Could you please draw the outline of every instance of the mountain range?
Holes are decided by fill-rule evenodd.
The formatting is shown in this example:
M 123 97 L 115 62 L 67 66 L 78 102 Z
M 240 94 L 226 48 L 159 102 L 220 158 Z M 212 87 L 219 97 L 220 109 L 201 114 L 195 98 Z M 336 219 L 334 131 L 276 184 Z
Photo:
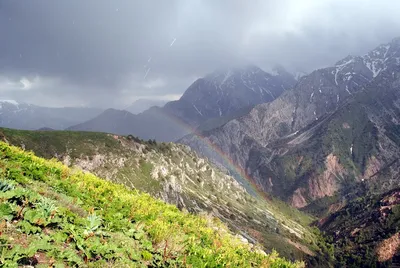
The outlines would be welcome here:
M 323 239 L 309 225 L 313 219 L 309 216 L 276 199 L 264 199 L 259 196 L 251 196 L 233 177 L 222 172 L 206 159 L 200 157 L 188 147 L 184 145 L 171 143 L 157 143 L 153 141 L 144 141 L 132 136 L 123 136 L 91 132 L 47 131 L 32 131 L 5 129 L 0 129 L 0 139 L 14 145 L 22 146 L 26 150 L 33 151 L 39 156 L 49 159 L 57 159 L 66 165 L 92 173 L 109 181 L 123 185 L 129 188 L 146 192 L 185 211 L 195 214 L 208 214 L 218 218 L 225 223 L 247 243 L 261 243 L 268 253 L 273 249 L 277 250 L 281 256 L 295 260 L 304 260 L 308 262 L 323 263 L 329 261 L 323 256 L 317 256 L 316 251 L 325 251 Z
M 88 120 L 98 115 L 102 112 L 102 109 L 95 108 L 75 107 L 56 108 L 44 107 L 34 105 L 25 103 L 20 103 L 14 100 L 0 100 L 0 126 L 19 129 L 36 130 L 34 129 L 46 128 L 57 129 L 61 130 L 86 120 Z
M 195 81 L 185 92 L 179 100 L 166 103 L 163 108 L 153 107 L 137 115 L 120 110 L 107 110 L 95 118 L 69 128 L 69 130 L 90 131 L 102 131 L 119 134 L 133 134 L 145 139 L 155 139 L 159 141 L 174 141 L 193 131 L 197 127 L 209 121 L 239 113 L 258 104 L 272 101 L 281 95 L 284 91 L 293 87 L 296 81 L 292 75 L 280 68 L 274 75 L 265 72 L 253 65 L 221 71 L 217 71 Z
M 148 109 L 149 109 L 154 106 L 162 107 L 168 102 L 164 100 L 144 99 L 139 99 L 135 101 L 130 105 L 123 110 L 125 110 L 133 114 L 138 114 L 143 112 Z
M 339 183 L 332 175 L 321 172 L 331 168 L 336 176 L 342 177 L 344 171 L 338 171 L 339 152 L 358 157 L 349 162 L 359 161 L 356 166 L 362 174 L 368 169 L 378 169 L 371 166 L 378 161 L 371 160 L 369 155 L 358 156 L 359 146 L 356 142 L 360 135 L 373 135 L 364 129 L 355 128 L 363 118 L 373 124 L 378 124 L 379 114 L 371 115 L 372 110 L 376 112 L 376 104 L 362 105 L 358 99 L 377 101 L 377 97 L 385 98 L 389 94 L 392 101 L 396 100 L 396 78 L 390 76 L 397 72 L 400 56 L 400 39 L 395 39 L 390 44 L 380 46 L 362 57 L 347 57 L 331 67 L 317 70 L 306 76 L 302 77 L 293 89 L 287 91 L 274 101 L 256 106 L 248 114 L 230 121 L 219 127 L 202 133 L 200 139 L 198 135 L 189 135 L 180 140 L 204 155 L 218 162 L 220 157 L 211 151 L 208 142 L 214 144 L 249 174 L 258 185 L 268 192 L 281 197 L 297 207 L 306 207 L 311 201 L 327 196 L 332 196 L 339 188 Z M 333 128 L 335 132 L 344 129 L 355 133 L 348 139 L 344 139 L 342 143 L 334 145 L 332 133 L 322 129 L 333 120 L 338 120 L 338 116 L 350 107 L 354 107 L 356 113 L 351 114 L 357 122 L 343 121 L 344 127 Z M 392 116 L 392 122 L 397 122 L 396 111 L 397 104 L 386 101 L 381 108 Z M 318 139 L 326 143 L 330 139 L 328 144 L 319 144 L 312 150 L 308 148 L 299 153 L 308 141 L 314 145 Z M 316 150 L 328 148 L 315 159 Z M 379 129 L 383 131 L 381 126 L 371 126 L 371 129 Z M 304 154 L 308 149 L 310 159 Z M 380 167 L 388 161 L 382 161 Z M 367 87 L 369 93 L 365 93 Z
M 347 56 L 332 66 L 315 70 L 296 79 L 280 67 L 272 75 L 254 66 L 217 71 L 195 81 L 178 100 L 166 103 L 163 107 L 154 106 L 138 114 L 123 110 L 109 109 L 67 128 L 64 132 L 40 131 L 35 134 L 3 130 L 3 138 L 10 142 L 33 150 L 46 157 L 54 157 L 117 182 L 146 191 L 168 202 L 197 213 L 208 209 L 251 240 L 264 242 L 267 247 L 273 246 L 268 242 L 282 239 L 307 255 L 308 265 L 317 266 L 324 262 L 323 268 L 333 265 L 340 267 L 387 267 L 400 265 L 400 197 L 399 193 L 400 153 L 400 37 L 381 45 L 362 56 Z M 279 219 L 267 212 L 273 207 L 287 210 L 287 203 L 303 212 L 289 212 L 294 219 L 284 216 Z M 322 238 L 308 229 L 311 221 L 297 215 L 314 217 L 314 225 L 322 231 Z M 1 103 L 8 109 L 21 106 L 11 101 Z M 238 200 L 244 199 L 257 200 L 253 205 L 245 206 Z M 277 227 L 286 229 L 283 237 L 276 238 Z M 115 133 L 115 135 L 74 132 L 82 131 Z M 178 141 L 181 145 L 170 143 L 158 143 L 153 141 Z M 41 127 L 61 128 L 42 124 L 33 129 Z M 221 191 L 222 196 L 216 195 L 215 188 Z M 228 199 L 236 194 L 236 201 Z M 113 138 L 119 145 L 112 143 Z
M 338 234 L 342 225 L 347 227 L 339 236 L 341 240 L 333 241 L 338 248 L 337 255 L 354 256 L 344 261 L 344 266 L 354 263 L 368 266 L 383 260 L 397 263 L 399 250 L 396 238 L 399 230 L 393 227 L 398 220 L 398 195 L 390 195 L 391 191 L 395 191 L 399 188 L 400 116 L 400 37 L 387 44 L 381 45 L 364 56 L 349 56 L 330 67 L 317 70 L 306 76 L 302 77 L 292 90 L 287 91 L 274 101 L 256 106 L 247 114 L 229 121 L 219 127 L 184 137 L 180 142 L 189 145 L 202 155 L 223 166 L 229 167 L 225 161 L 225 157 L 221 157 L 221 152 L 244 170 L 251 179 L 264 191 L 321 218 L 328 217 L 327 222 L 321 225 L 321 229 Z M 386 215 L 382 219 L 380 227 L 373 224 L 373 209 L 368 213 L 360 214 L 358 221 L 342 224 L 347 221 L 336 217 L 345 215 L 349 221 L 365 207 L 371 206 L 379 198 L 385 199 L 381 196 L 392 196 L 389 206 L 384 207 Z M 384 244 L 395 249 L 388 253 L 381 250 Z M 361 240 L 366 243 L 363 249 L 359 251 Z M 365 238 L 374 239 L 375 243 L 370 243 Z M 210 143 L 219 150 L 211 150 Z

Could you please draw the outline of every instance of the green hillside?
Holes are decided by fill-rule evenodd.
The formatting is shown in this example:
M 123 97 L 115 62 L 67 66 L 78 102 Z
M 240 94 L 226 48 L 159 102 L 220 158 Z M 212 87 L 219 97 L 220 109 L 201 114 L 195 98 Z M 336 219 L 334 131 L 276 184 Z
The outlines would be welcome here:
M 114 267 L 158 267 L 162 266 L 189 267 L 301 267 L 302 263 L 291 263 L 278 257 L 276 253 L 267 255 L 258 249 L 242 242 L 231 234 L 219 220 L 205 216 L 201 217 L 182 212 L 173 206 L 157 200 L 147 194 L 128 189 L 124 186 L 103 180 L 91 174 L 69 168 L 54 160 L 48 161 L 0 141 L 0 243 L 0 263 L 2 267 L 16 267 L 20 265 L 29 265 L 63 267 L 67 266 Z
M 324 264 L 331 262 L 329 252 L 317 229 L 308 226 L 316 219 L 299 211 L 276 199 L 268 199 L 256 198 L 247 193 L 245 189 L 231 177 L 223 173 L 213 166 L 205 159 L 200 158 L 186 146 L 172 143 L 156 143 L 152 141 L 143 141 L 131 136 L 126 137 L 102 133 L 59 131 L 29 131 L 5 129 L 0 129 L 0 137 L 11 144 L 19 146 L 34 152 L 38 155 L 49 159 L 55 157 L 71 167 L 83 169 L 115 183 L 122 184 L 132 189 L 140 190 L 191 213 L 198 214 L 207 214 L 218 218 L 234 232 L 240 235 L 242 240 L 246 240 L 252 243 L 259 242 L 269 254 L 275 249 L 280 255 L 292 260 L 303 260 L 309 263 L 317 263 Z

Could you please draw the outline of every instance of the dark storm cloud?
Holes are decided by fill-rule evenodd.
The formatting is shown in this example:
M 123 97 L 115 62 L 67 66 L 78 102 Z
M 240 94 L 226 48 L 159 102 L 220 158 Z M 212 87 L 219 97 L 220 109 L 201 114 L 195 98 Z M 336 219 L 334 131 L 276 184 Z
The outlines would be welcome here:
M 16 98 L 24 101 L 53 106 L 70 105 L 123 106 L 139 97 L 175 98 L 185 90 L 194 79 L 218 68 L 252 62 L 266 69 L 278 63 L 293 71 L 307 71 L 332 64 L 348 54 L 361 54 L 383 42 L 387 42 L 400 34 L 400 22 L 397 15 L 400 5 L 398 1 L 338 0 L 285 0 L 281 1 L 265 0 L 244 1 L 240 0 L 180 0 L 164 1 L 160 0 L 114 1 L 20 1 L 2 0 L 0 4 L 0 98 Z

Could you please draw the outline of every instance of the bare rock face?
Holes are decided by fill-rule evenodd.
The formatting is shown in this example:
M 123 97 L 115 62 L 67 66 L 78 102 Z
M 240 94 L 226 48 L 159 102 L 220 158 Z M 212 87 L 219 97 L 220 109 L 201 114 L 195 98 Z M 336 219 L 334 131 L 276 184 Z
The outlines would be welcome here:
M 368 159 L 367 164 L 365 170 L 365 171 L 361 180 L 363 181 L 372 177 L 380 171 L 383 166 L 382 163 L 378 160 L 376 156 L 372 156 Z
M 340 166 L 336 157 L 331 154 L 327 156 L 326 164 L 326 168 L 322 175 L 318 177 L 311 177 L 308 185 L 310 197 L 314 200 L 320 198 L 327 196 L 331 196 L 338 190 L 339 186 L 338 186 L 340 179 L 344 173 L 343 167 Z
M 308 203 L 305 198 L 304 196 L 304 192 L 307 190 L 303 188 L 299 188 L 295 190 L 292 197 L 291 205 L 295 207 L 300 208 L 304 207 L 308 205 Z
M 389 260 L 393 258 L 395 255 L 400 249 L 400 233 L 395 234 L 389 238 L 384 240 L 378 245 L 376 249 L 376 253 L 380 262 L 384 262 Z
M 307 188 L 299 188 L 295 190 L 292 199 L 291 203 L 294 207 L 301 208 L 306 206 L 310 203 L 305 200 L 316 200 L 328 196 L 333 196 L 337 191 L 340 187 L 340 182 L 346 174 L 346 170 L 340 165 L 338 161 L 338 157 L 334 156 L 333 154 L 329 154 L 326 159 L 325 164 L 325 171 L 320 175 L 315 175 L 308 178 L 307 184 Z
M 345 169 L 339 164 L 338 157 L 333 155 L 334 154 L 329 154 L 326 159 L 325 171 L 323 172 L 322 176 L 311 178 L 309 181 L 309 190 L 310 196 L 313 200 L 327 196 L 333 196 L 339 188 L 339 184 L 341 180 L 343 180 L 345 174 L 347 173 Z

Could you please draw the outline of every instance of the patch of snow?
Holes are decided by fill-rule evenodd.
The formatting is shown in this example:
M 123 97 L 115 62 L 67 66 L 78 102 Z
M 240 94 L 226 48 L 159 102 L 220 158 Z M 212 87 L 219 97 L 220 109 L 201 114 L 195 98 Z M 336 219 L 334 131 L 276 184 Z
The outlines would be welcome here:
M 262 88 L 259 86 L 258 86 L 260 93 L 261 94 L 265 93 L 264 92 L 264 88 Z
M 232 72 L 230 69 L 225 75 L 224 79 L 222 80 L 221 85 L 223 85 L 227 80 L 228 79 L 231 77 L 232 73 Z
M 312 102 L 312 99 L 314 95 L 314 92 L 312 92 L 310 98 L 310 102 Z
M 381 68 L 377 69 L 379 68 L 376 68 L 375 64 L 373 64 L 373 71 L 372 69 L 373 73 L 373 76 L 374 78 L 380 73 L 382 69 Z
M 243 80 L 243 76 L 241 73 L 241 77 L 240 75 L 241 79 L 242 83 L 243 81 L 243 85 L 254 92 L 255 92 L 254 88 L 248 86 L 245 80 Z
M 319 89 L 319 93 L 322 93 L 321 89 Z
M 348 86 L 347 84 L 345 88 L 347 92 L 351 95 L 353 94 L 349 91 Z
M 337 102 L 339 102 L 340 98 L 338 93 L 337 96 Z
M 337 77 L 339 70 L 340 69 L 336 68 L 335 77 L 335 84 L 338 85 L 337 78 Z
M 351 59 L 341 64 L 338 64 L 335 66 L 341 69 L 344 69 L 342 68 L 349 64 L 353 62 L 354 62 L 354 58 L 351 58 Z
M 270 90 L 266 90 L 267 93 L 271 95 L 270 96 L 273 98 L 271 99 L 275 99 L 275 98 L 271 91 Z
M 385 61 L 379 60 L 381 59 L 375 60 L 370 61 L 369 57 L 368 59 L 364 58 L 364 62 L 367 68 L 373 73 L 373 74 L 374 79 L 382 70 L 382 68 L 377 68 L 378 64 L 381 64 Z M 366 55 L 365 57 L 367 57 Z M 386 62 L 386 59 L 385 60 Z
M 386 51 L 385 52 L 384 57 L 385 59 L 390 48 L 390 44 L 386 45 L 384 47 Z
M 367 61 L 369 62 L 365 62 L 365 59 L 364 62 L 367 68 L 372 72 L 372 69 L 371 62 Z
M 354 62 L 354 58 L 351 59 L 341 64 L 337 64 L 336 66 L 335 77 L 335 82 L 337 86 L 338 84 L 337 80 L 338 74 L 339 72 L 343 70 L 342 69 L 348 65 L 349 64 L 353 62 Z
M 198 113 L 202 116 L 204 116 L 202 114 L 194 104 L 193 105 L 193 106 Z
M 351 144 L 350 150 L 351 156 L 353 153 L 353 144 Z

